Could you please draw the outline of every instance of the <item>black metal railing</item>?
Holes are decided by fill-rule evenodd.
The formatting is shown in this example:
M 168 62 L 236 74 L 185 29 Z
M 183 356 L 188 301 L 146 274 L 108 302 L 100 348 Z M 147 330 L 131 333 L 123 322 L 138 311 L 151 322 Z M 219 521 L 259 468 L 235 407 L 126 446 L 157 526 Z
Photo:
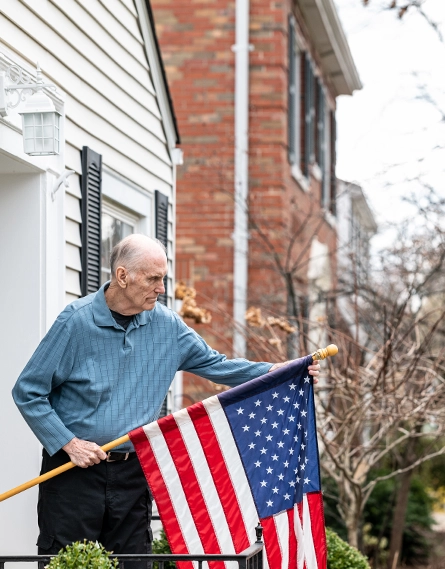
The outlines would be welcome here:
M 125 569 L 126 562 L 146 562 L 147 567 L 152 567 L 154 563 L 159 569 L 163 569 L 166 564 L 170 562 L 185 561 L 189 562 L 193 561 L 197 563 L 197 569 L 203 569 L 203 563 L 214 562 L 232 561 L 238 563 L 238 569 L 262 569 L 263 542 L 258 542 L 238 554 L 185 554 L 181 555 L 169 554 L 132 554 L 110 555 L 110 558 L 118 558 L 121 569 Z M 38 563 L 38 567 L 42 567 L 46 566 L 54 555 L 42 556 L 44 555 L 35 555 L 33 556 L 0 556 L 0 569 L 7 569 L 6 564 L 29 562 Z

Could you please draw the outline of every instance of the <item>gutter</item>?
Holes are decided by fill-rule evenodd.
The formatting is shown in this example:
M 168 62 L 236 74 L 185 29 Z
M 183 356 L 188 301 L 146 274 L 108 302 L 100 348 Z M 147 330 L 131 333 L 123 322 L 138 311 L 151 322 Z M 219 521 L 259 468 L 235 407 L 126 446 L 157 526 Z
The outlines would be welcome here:
M 235 54 L 235 121 L 234 125 L 235 137 L 235 167 L 234 176 L 235 180 L 234 195 L 234 230 L 233 234 L 234 252 L 233 316 L 234 320 L 233 349 L 235 357 L 246 357 L 246 338 L 243 330 L 245 326 L 245 314 L 247 307 L 248 262 L 248 212 L 247 208 L 248 188 L 248 177 L 249 97 L 249 0 L 236 0 L 235 19 L 235 45 L 231 47 Z

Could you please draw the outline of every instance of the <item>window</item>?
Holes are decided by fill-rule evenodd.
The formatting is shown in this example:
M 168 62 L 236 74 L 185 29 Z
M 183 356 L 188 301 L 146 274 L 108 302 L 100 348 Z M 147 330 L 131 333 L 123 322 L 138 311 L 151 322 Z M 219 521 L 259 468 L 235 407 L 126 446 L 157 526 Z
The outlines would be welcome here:
M 110 258 L 112 248 L 122 239 L 135 232 L 137 227 L 138 218 L 118 207 L 104 201 L 102 204 L 102 218 L 101 241 L 101 285 L 111 279 Z
M 288 81 L 288 145 L 289 161 L 291 165 L 299 165 L 300 161 L 300 137 L 301 133 L 300 106 L 301 91 L 300 87 L 301 83 L 301 73 L 300 64 L 301 54 L 297 42 L 295 24 L 295 20 L 292 15 L 289 19 L 289 58 Z

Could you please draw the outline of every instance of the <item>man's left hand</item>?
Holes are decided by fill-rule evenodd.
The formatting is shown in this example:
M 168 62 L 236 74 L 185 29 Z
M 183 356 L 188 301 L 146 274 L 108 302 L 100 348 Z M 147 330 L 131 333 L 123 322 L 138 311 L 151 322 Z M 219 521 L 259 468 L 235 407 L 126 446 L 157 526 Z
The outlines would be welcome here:
M 313 360 L 312 364 L 308 366 L 308 373 L 313 376 L 314 383 L 318 383 L 318 378 L 320 369 L 320 365 L 317 360 Z M 288 361 L 280 363 L 275 364 L 270 368 L 269 372 L 273 371 L 291 363 L 291 362 L 295 360 L 288 360 Z

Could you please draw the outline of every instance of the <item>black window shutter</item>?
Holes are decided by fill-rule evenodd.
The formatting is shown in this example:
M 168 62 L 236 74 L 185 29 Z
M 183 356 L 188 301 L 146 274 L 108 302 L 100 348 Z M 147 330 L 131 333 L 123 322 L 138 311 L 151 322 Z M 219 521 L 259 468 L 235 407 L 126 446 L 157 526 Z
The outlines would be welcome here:
M 84 296 L 96 291 L 100 288 L 101 263 L 101 206 L 102 156 L 84 145 L 81 152 L 81 164 L 82 168 L 81 185 L 82 198 L 81 203 L 82 226 L 81 231 L 82 242 L 81 257 L 82 264 L 81 285 L 81 294 Z
M 165 246 L 167 250 L 168 247 L 168 197 L 160 191 L 155 190 L 155 235 Z M 158 296 L 158 301 L 167 306 L 167 275 L 164 280 L 165 294 Z
M 296 55 L 295 51 L 296 47 L 295 26 L 293 16 L 289 16 L 288 39 L 288 48 L 289 46 L 288 63 L 289 66 L 288 71 L 288 156 L 290 164 L 295 164 L 296 160 L 296 138 L 297 134 L 296 130 L 297 120 L 297 103 L 296 99 L 297 93 L 296 84 Z

